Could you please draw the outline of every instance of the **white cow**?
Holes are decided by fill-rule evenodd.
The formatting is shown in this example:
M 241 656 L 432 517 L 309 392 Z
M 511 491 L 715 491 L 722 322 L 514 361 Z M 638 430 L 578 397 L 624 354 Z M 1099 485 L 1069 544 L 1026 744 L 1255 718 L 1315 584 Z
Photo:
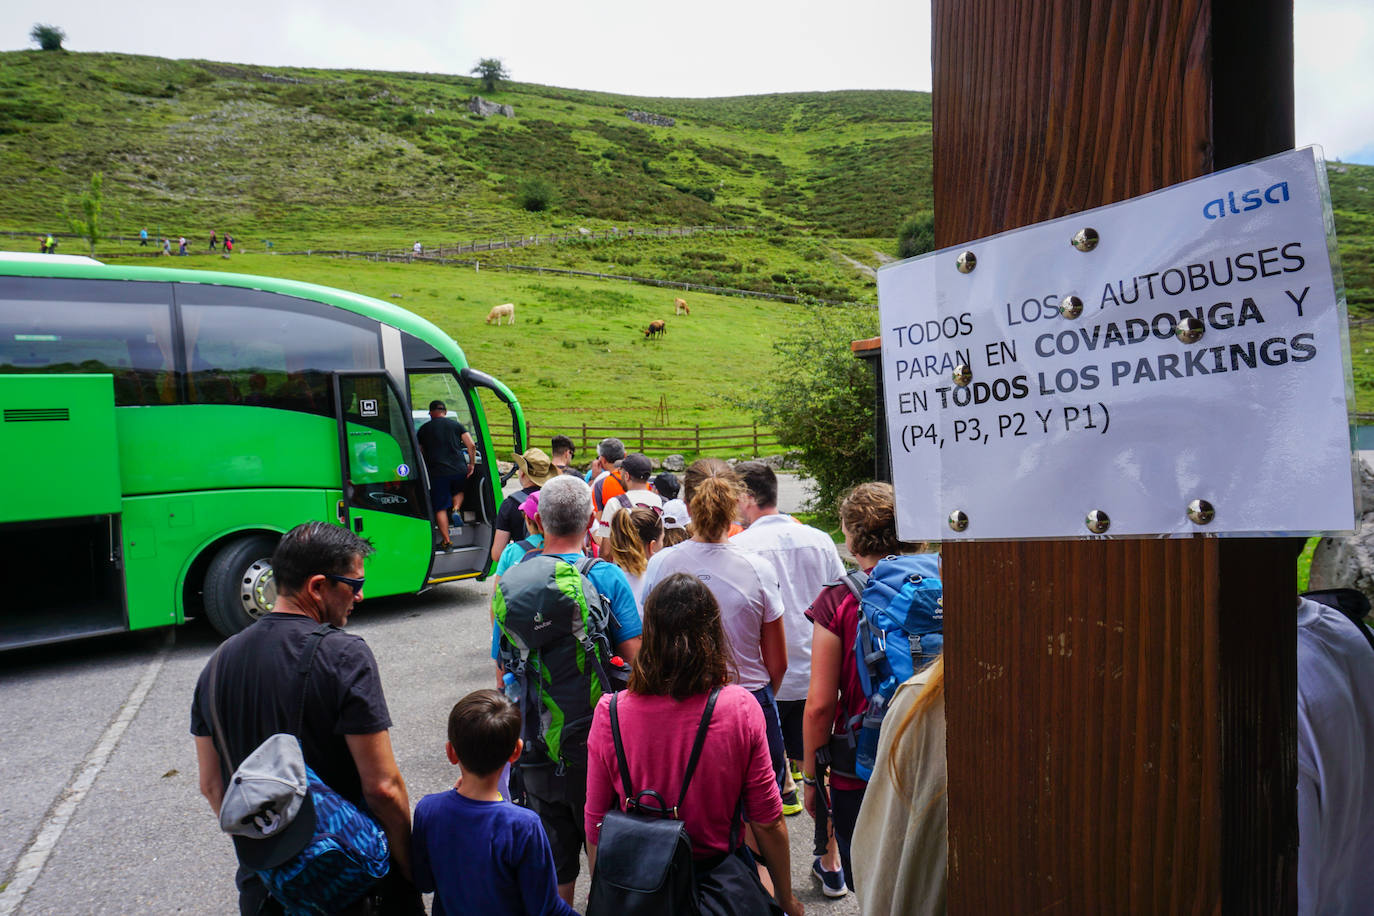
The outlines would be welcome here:
M 502 318 L 510 319 L 506 323 L 513 324 L 515 307 L 513 303 L 508 303 L 494 306 L 490 311 L 486 319 L 486 324 L 491 324 L 494 322 L 498 325 L 502 324 Z

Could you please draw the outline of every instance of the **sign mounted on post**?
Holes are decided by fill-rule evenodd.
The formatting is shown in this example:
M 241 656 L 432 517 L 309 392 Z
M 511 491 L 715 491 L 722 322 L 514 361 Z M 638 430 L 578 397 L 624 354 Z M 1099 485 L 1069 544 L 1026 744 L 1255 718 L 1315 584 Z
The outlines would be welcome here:
M 1351 394 L 1345 314 L 1323 161 L 1309 147 L 1207 176 L 1125 202 L 1034 225 L 882 268 L 878 273 L 885 396 L 900 537 L 909 540 L 1052 538 L 1103 535 L 1268 534 L 1352 530 L 1356 522 L 1348 411 Z

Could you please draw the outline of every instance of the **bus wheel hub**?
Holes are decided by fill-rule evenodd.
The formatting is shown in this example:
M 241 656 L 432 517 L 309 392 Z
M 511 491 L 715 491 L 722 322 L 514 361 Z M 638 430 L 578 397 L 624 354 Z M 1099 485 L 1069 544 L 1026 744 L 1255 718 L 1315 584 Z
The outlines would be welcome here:
M 256 619 L 272 611 L 277 595 L 273 571 L 269 558 L 262 558 L 252 563 L 244 572 L 240 596 L 245 612 Z

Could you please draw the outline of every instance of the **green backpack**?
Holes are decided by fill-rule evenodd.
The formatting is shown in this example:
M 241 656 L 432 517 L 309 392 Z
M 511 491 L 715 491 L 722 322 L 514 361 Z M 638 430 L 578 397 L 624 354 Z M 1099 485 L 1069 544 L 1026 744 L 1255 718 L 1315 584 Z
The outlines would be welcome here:
M 520 766 L 557 765 L 560 772 L 568 766 L 585 767 L 587 739 L 594 710 L 601 695 L 620 687 L 607 673 L 613 653 L 608 636 L 612 612 L 609 598 L 601 594 L 586 575 L 600 559 L 584 558 L 574 564 L 554 555 L 536 554 L 515 565 L 504 574 L 493 597 L 494 616 L 501 633 L 498 661 L 514 678 L 512 686 L 522 715 L 522 734 L 525 744 Z

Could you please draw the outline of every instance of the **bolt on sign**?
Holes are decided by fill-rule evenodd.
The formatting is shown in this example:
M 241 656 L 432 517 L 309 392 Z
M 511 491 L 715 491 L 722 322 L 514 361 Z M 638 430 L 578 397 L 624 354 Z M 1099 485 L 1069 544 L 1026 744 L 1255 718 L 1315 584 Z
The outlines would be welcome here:
M 885 398 L 900 535 L 907 540 L 1344 532 L 1355 528 L 1356 475 L 1348 416 L 1353 403 L 1346 318 L 1324 162 L 1310 146 L 1128 200 L 886 266 L 878 272 Z

